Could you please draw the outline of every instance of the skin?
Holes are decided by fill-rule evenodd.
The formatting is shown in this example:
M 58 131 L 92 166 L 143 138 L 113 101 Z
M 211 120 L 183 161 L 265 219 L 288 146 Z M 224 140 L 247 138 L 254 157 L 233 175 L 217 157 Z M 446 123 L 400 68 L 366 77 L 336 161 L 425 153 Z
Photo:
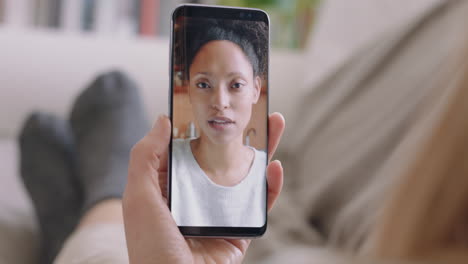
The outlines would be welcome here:
M 132 148 L 129 166 L 128 181 L 122 202 L 125 230 L 130 263 L 138 264 L 163 263 L 240 263 L 244 257 L 250 243 L 250 239 L 236 239 L 184 238 L 180 232 L 173 218 L 167 205 L 167 151 L 170 140 L 171 126 L 168 117 L 160 117 L 151 131 Z M 267 168 L 268 194 L 268 210 L 270 210 L 278 197 L 282 187 L 283 179 L 283 170 L 280 161 L 270 162 Z M 277 147 L 285 127 L 284 118 L 278 112 L 269 116 L 269 149 L 268 158 L 269 162 Z
M 252 65 L 240 47 L 235 43 L 228 41 L 211 41 L 201 47 L 194 59 L 190 68 L 189 96 L 196 123 L 200 128 L 200 137 L 191 141 L 191 148 L 197 162 L 211 180 L 218 184 L 226 186 L 232 186 L 237 184 L 247 175 L 255 156 L 254 151 L 243 144 L 243 133 L 251 118 L 253 104 L 259 101 L 261 86 L 261 78 L 254 75 Z M 208 121 L 216 117 L 223 117 L 228 118 L 234 122 L 220 129 L 213 128 Z

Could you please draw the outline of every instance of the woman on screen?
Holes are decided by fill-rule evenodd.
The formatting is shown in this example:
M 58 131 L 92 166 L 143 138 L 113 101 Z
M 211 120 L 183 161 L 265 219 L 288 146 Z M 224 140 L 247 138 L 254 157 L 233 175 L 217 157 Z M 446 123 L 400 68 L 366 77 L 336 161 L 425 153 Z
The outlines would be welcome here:
M 195 125 L 199 128 L 199 137 L 192 139 L 182 139 L 172 140 L 172 210 L 177 224 L 183 226 L 231 226 L 260 227 L 265 224 L 266 212 L 266 195 L 265 172 L 267 161 L 266 153 L 244 144 L 243 135 L 251 118 L 253 105 L 257 103 L 260 97 L 262 84 L 266 70 L 268 39 L 268 29 L 264 23 L 243 21 L 203 19 L 186 19 L 181 23 L 180 34 L 176 36 L 176 59 L 183 65 L 188 87 L 188 93 Z

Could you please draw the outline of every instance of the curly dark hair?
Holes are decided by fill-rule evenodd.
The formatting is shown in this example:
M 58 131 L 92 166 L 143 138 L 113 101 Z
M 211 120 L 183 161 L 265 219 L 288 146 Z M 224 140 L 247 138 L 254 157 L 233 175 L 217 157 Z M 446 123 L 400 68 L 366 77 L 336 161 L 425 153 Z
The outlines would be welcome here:
M 220 40 L 225 40 L 230 41 L 238 45 L 242 50 L 252 65 L 254 76 L 264 77 L 267 71 L 268 55 L 268 26 L 263 22 L 220 19 L 202 18 L 188 18 L 186 17 L 178 21 L 178 26 L 175 33 L 175 63 L 181 65 L 185 80 L 190 78 L 188 72 L 196 55 L 201 47 L 211 41 Z

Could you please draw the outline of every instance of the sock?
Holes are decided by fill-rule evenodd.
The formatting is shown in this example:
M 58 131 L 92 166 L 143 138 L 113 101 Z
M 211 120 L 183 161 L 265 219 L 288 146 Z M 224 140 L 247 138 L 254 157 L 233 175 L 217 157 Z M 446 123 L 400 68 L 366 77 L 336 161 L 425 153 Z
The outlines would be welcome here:
M 78 222 L 82 203 L 82 198 L 80 189 L 73 171 L 76 162 L 75 158 L 73 137 L 68 122 L 46 114 L 34 113 L 26 121 L 19 136 L 20 158 L 20 170 L 23 183 L 31 198 L 38 220 L 40 231 L 41 242 L 40 263 L 51 264 L 67 238 L 71 234 Z
M 76 142 L 78 154 L 78 178 L 84 189 L 84 203 L 83 212 L 85 212 L 98 202 L 106 199 L 121 198 L 126 184 L 127 178 L 129 157 L 131 149 L 136 142 L 143 137 L 148 129 L 148 124 L 145 117 L 143 106 L 136 84 L 121 72 L 114 71 L 99 76 L 76 100 L 71 112 L 70 121 Z

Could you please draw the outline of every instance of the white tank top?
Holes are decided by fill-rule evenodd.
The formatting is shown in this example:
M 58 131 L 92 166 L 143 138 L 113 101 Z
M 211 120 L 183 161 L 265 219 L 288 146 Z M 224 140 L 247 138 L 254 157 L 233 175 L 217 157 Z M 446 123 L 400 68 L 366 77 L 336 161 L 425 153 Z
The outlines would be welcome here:
M 241 227 L 260 227 L 265 224 L 266 216 L 266 153 L 252 148 L 255 152 L 255 158 L 247 176 L 237 185 L 228 187 L 216 184 L 209 178 L 201 168 L 194 157 L 190 145 L 190 139 L 184 140 L 178 139 L 172 141 L 172 181 L 171 204 L 173 217 L 179 226 L 218 226 Z

